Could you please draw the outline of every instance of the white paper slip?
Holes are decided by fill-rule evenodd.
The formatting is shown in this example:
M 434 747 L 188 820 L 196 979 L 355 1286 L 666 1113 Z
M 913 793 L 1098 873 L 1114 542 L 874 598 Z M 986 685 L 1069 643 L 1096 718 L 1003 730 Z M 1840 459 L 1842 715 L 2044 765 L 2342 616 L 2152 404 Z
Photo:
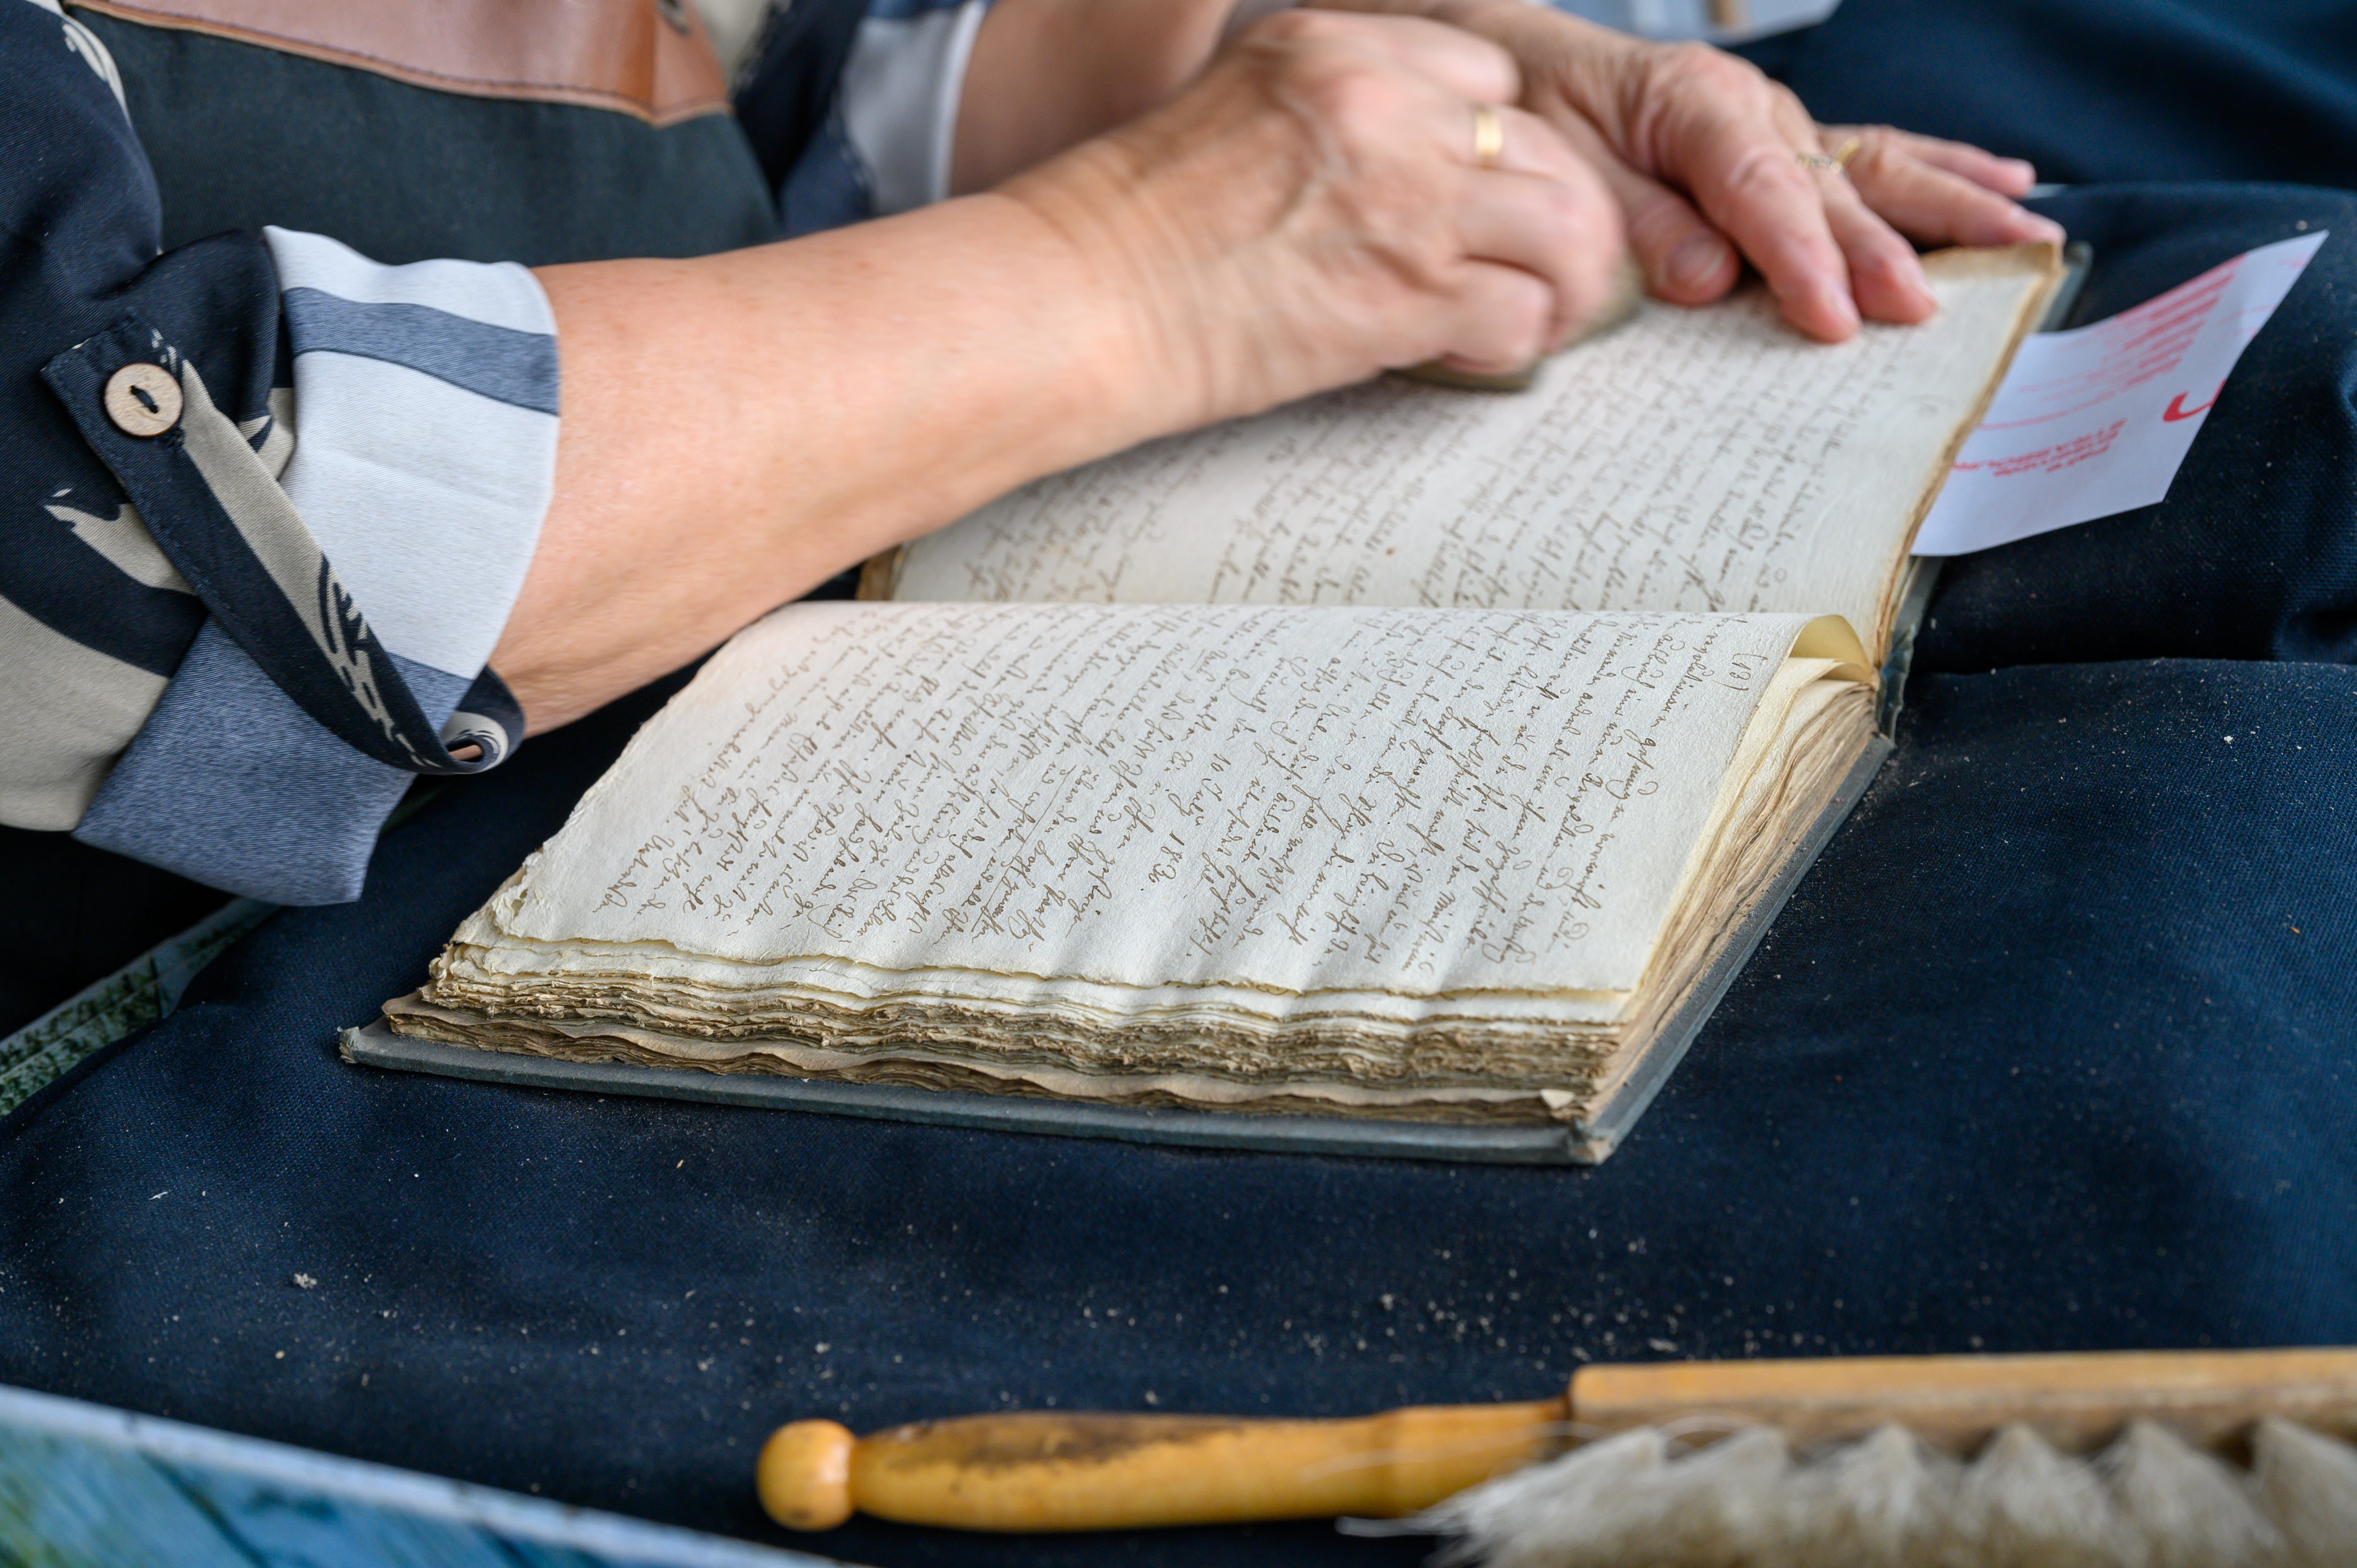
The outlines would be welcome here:
M 1913 547 L 1917 554 L 1943 556 L 1965 553 L 2158 502 L 2165 497 L 2199 427 L 2244 349 L 2264 326 L 2326 238 L 2321 231 L 2250 251 L 2147 302 L 2092 326 L 2026 338 L 1978 428 L 1967 440 Z

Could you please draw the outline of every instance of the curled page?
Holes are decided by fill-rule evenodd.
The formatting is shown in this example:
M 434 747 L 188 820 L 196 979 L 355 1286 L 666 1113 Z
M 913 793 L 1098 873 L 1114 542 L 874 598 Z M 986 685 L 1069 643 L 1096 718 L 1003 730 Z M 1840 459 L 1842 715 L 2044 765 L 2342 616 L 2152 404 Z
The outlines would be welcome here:
M 826 966 L 832 984 L 875 991 L 914 971 L 963 971 L 1017 992 L 1048 976 L 1126 988 L 1232 987 L 1269 1011 L 1318 993 L 1625 993 L 1634 988 L 1753 708 L 1808 623 L 1799 617 L 1601 616 L 1246 607 L 834 605 L 790 606 L 738 638 L 642 734 L 495 908 L 504 935 L 751 975 L 804 962 Z
M 1867 671 L 1856 637 L 1837 619 L 1275 607 L 793 605 L 742 633 L 639 736 L 559 832 L 456 936 L 420 997 L 387 1008 L 403 1032 L 536 1052 L 1170 1103 L 1473 1119 L 1577 1120 L 1619 1081 L 1767 885 L 1872 733 Z

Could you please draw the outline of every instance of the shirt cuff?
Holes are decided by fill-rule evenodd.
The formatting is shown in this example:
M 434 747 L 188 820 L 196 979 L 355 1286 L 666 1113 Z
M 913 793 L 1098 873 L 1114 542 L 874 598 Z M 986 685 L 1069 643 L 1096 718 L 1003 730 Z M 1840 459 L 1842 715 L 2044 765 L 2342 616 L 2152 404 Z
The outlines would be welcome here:
M 293 381 L 290 397 L 273 396 L 275 429 L 258 455 L 333 574 L 321 586 L 349 596 L 428 727 L 451 746 L 504 725 L 470 725 L 461 715 L 481 698 L 486 664 L 523 581 L 553 491 L 557 425 L 557 368 L 553 316 L 536 280 L 522 266 L 441 261 L 382 267 L 329 239 L 271 229 L 264 236 L 277 274 Z M 291 905 L 340 902 L 358 897 L 376 834 L 413 774 L 354 748 L 292 698 L 216 617 L 199 634 L 141 732 L 116 764 L 74 832 L 78 839 L 234 892 Z

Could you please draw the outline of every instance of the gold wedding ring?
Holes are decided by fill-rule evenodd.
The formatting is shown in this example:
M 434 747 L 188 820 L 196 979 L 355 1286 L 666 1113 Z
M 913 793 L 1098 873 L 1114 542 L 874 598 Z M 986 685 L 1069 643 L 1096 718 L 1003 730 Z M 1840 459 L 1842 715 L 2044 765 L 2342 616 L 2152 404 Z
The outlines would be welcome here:
M 1842 173 L 1862 145 L 1862 137 L 1853 135 L 1846 138 L 1831 153 L 1802 151 L 1794 155 L 1802 166 L 1813 172 L 1825 173 Z
M 1490 105 L 1476 102 L 1474 107 L 1473 163 L 1479 168 L 1494 169 L 1501 166 L 1505 144 L 1505 130 L 1501 116 Z

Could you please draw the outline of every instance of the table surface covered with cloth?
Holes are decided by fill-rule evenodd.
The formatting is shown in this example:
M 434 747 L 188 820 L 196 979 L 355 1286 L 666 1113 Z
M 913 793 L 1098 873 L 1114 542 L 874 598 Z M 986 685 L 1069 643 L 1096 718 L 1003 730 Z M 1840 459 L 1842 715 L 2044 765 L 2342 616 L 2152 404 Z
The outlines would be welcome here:
M 1850 1 L 1827 25 L 1767 49 L 1824 120 L 1889 119 L 2038 157 L 2045 177 L 2084 183 L 2040 203 L 2095 254 L 2074 321 L 2093 321 L 2303 226 L 2334 234 L 2227 383 L 2164 503 L 1952 563 L 1921 637 L 1892 758 L 1811 872 L 1642 1124 L 1601 1168 L 1509 1168 L 1197 1151 L 524 1090 L 380 1073 L 340 1062 L 333 1035 L 416 984 L 447 935 L 562 819 L 674 681 L 533 744 L 493 774 L 454 782 L 382 840 L 359 903 L 279 913 L 210 966 L 173 1015 L 21 1109 L 0 1144 L 0 1380 L 718 1532 L 783 1541 L 753 1502 L 751 1457 L 779 1422 L 824 1414 L 857 1428 L 1014 1406 L 1341 1415 L 1398 1403 L 1544 1398 L 1585 1359 L 2357 1342 L 2357 195 L 2326 188 L 2357 174 L 2357 20 L 2336 5 Z M 860 1521 L 802 1544 L 865 1563 L 1419 1560 L 1424 1541 L 1345 1539 L 1322 1524 L 1056 1539 L 968 1537 Z

